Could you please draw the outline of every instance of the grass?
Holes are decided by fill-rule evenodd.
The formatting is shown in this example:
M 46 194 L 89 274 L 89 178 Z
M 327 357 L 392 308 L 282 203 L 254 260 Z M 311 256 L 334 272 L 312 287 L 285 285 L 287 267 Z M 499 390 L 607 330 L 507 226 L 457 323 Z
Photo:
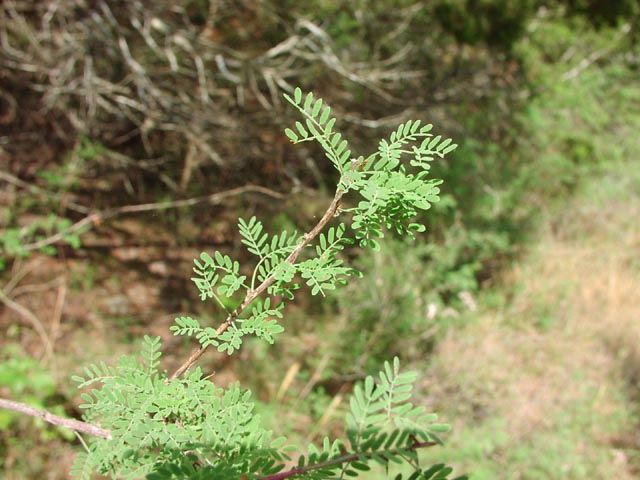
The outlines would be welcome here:
M 640 173 L 629 164 L 609 165 L 603 174 L 586 183 L 574 198 L 559 211 L 550 213 L 539 227 L 539 238 L 527 257 L 513 266 L 503 279 L 502 289 L 513 297 L 502 310 L 486 310 L 466 326 L 451 329 L 436 351 L 425 392 L 426 398 L 433 399 L 434 408 L 454 420 L 454 430 L 445 448 L 430 455 L 451 462 L 477 479 L 539 479 L 636 478 L 640 472 L 639 455 L 640 443 L 636 436 L 640 371 L 640 269 L 638 262 L 640 235 L 637 220 L 640 216 Z

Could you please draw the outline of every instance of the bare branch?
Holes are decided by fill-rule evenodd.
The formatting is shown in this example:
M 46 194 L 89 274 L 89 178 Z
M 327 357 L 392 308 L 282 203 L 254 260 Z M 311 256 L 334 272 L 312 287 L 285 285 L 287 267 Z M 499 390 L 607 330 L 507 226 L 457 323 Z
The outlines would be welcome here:
M 400 453 L 400 450 L 392 450 L 382 454 L 375 452 L 361 453 L 363 452 L 348 454 L 329 460 L 315 464 L 311 464 L 301 467 L 292 468 L 291 470 L 281 472 L 263 477 L 261 480 L 283 480 L 317 470 L 329 467 L 333 467 L 362 460 L 364 458 L 371 458 L 376 454 L 380 457 L 385 458 L 385 455 L 392 455 Z M 431 447 L 439 444 L 434 441 L 417 441 L 406 449 L 413 451 L 423 448 Z
M 16 186 L 28 190 L 37 195 L 43 195 L 52 199 L 59 200 L 63 197 L 59 194 L 49 192 L 33 184 L 25 182 L 19 178 L 9 173 L 0 170 L 0 180 L 3 180 Z M 90 211 L 88 208 L 70 201 L 67 201 L 66 205 L 70 209 L 77 212 L 86 214 Z
M 109 440 L 112 439 L 110 431 L 99 426 L 73 419 L 66 418 L 55 415 L 45 410 L 39 409 L 20 402 L 0 398 L 0 408 L 3 408 L 19 412 L 34 417 L 40 418 L 49 423 L 69 429 L 77 432 L 84 433 Z
M 583 59 L 575 66 L 562 75 L 562 79 L 566 81 L 574 78 L 581 74 L 584 70 L 588 69 L 591 65 L 607 55 L 616 48 L 617 48 L 622 39 L 631 31 L 631 24 L 624 24 L 613 41 L 609 42 L 605 47 L 592 53 Z
M 118 207 L 90 214 L 67 228 L 45 239 L 29 244 L 24 245 L 23 249 L 29 251 L 36 250 L 55 243 L 64 239 L 64 237 L 101 222 L 116 215 L 126 213 L 134 213 L 157 210 L 169 209 L 195 205 L 199 203 L 208 202 L 212 204 L 217 204 L 230 197 L 252 192 L 259 193 L 280 199 L 284 197 L 281 193 L 259 186 L 248 185 L 226 191 L 204 196 L 187 199 L 168 202 L 156 203 L 150 203 Z
M 45 357 L 50 359 L 53 355 L 53 345 L 44 327 L 41 322 L 29 309 L 9 298 L 1 288 L 0 290 L 0 301 L 7 307 L 19 314 L 22 318 L 26 319 L 36 332 L 41 339 L 45 349 Z

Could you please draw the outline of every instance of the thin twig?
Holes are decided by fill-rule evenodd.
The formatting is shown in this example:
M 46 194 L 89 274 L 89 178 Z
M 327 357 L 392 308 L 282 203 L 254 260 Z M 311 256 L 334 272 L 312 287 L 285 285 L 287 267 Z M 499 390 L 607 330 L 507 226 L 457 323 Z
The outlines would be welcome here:
M 56 302 L 53 313 L 50 329 L 50 340 L 52 345 L 52 349 L 55 348 L 55 344 L 59 333 L 61 319 L 66 297 L 67 291 L 67 286 L 66 277 L 61 277 L 64 279 L 59 286 L 58 291 Z
M 417 441 L 405 449 L 401 450 L 392 450 L 381 453 L 375 452 L 361 453 L 363 452 L 348 454 L 329 460 L 315 464 L 312 464 L 302 467 L 293 468 L 290 470 L 263 477 L 259 480 L 284 480 L 288 478 L 300 475 L 317 470 L 332 467 L 336 467 L 343 464 L 356 462 L 364 458 L 371 458 L 376 454 L 383 458 L 387 455 L 395 455 L 407 450 L 415 451 L 421 448 L 431 447 L 437 445 L 437 442 L 431 441 L 417 442 Z
M 108 218 L 125 213 L 134 213 L 157 210 L 176 208 L 195 205 L 199 203 L 208 202 L 212 204 L 219 203 L 226 198 L 250 192 L 261 193 L 276 198 L 284 198 L 284 195 L 260 186 L 247 185 L 226 191 L 204 196 L 187 199 L 168 202 L 131 205 L 108 209 L 90 214 L 67 228 L 45 239 L 29 244 L 23 245 L 23 249 L 29 251 L 36 250 L 55 243 L 65 238 L 64 237 L 101 222 Z
M 319 363 L 309 380 L 298 396 L 297 400 L 301 401 L 305 400 L 315 386 L 321 379 L 324 372 L 331 358 L 331 353 L 326 353 L 322 358 Z
M 30 273 L 41 265 L 42 261 L 41 259 L 30 263 L 26 267 L 22 268 L 22 257 L 17 257 L 13 264 L 12 269 L 12 273 L 10 278 L 6 285 L 2 288 L 6 295 L 12 295 L 13 291 L 23 278 L 24 278 Z
M 39 319 L 27 308 L 9 298 L 1 288 L 0 291 L 0 301 L 7 307 L 13 310 L 28 321 L 41 339 L 45 349 L 45 357 L 49 360 L 53 354 L 53 347 L 50 338 L 49 338 L 45 329 Z
M 30 294 L 42 292 L 51 290 L 51 289 L 59 286 L 60 281 L 60 277 L 56 277 L 48 281 L 36 284 L 29 284 L 17 286 L 10 291 L 4 288 L 4 293 L 8 296 L 15 300 L 19 297 L 26 294 Z M 40 261 L 36 262 L 30 262 L 40 267 L 43 262 Z
M 112 439 L 110 431 L 99 426 L 73 419 L 66 418 L 55 415 L 45 410 L 39 409 L 23 403 L 1 398 L 0 399 L 0 408 L 3 408 L 19 412 L 34 417 L 40 418 L 49 423 L 69 429 L 74 431 L 88 434 L 110 440 Z
M 344 193 L 340 188 L 336 193 L 330 205 L 318 223 L 314 226 L 312 230 L 305 234 L 300 242 L 284 261 L 293 264 L 302 251 L 320 232 L 329 221 L 337 215 L 341 200 Z M 275 276 L 271 275 L 266 279 L 255 289 L 248 291 L 243 301 L 226 319 L 216 330 L 217 336 L 226 331 L 229 327 L 249 305 L 275 282 Z M 170 376 L 169 380 L 174 380 L 185 372 L 208 350 L 208 346 L 203 346 L 197 350 Z
M 597 51 L 593 52 L 588 56 L 584 58 L 575 66 L 562 75 L 562 80 L 569 80 L 575 78 L 592 65 L 615 49 L 623 38 L 631 31 L 631 24 L 624 24 L 613 41 L 609 42 L 605 47 Z
M 43 195 L 56 200 L 60 200 L 61 195 L 45 191 L 45 190 L 33 184 L 28 183 L 13 175 L 4 171 L 0 171 L 0 180 L 3 180 L 16 186 L 28 190 L 37 195 Z M 73 202 L 67 202 L 66 206 L 70 209 L 77 212 L 86 214 L 90 211 L 88 208 Z

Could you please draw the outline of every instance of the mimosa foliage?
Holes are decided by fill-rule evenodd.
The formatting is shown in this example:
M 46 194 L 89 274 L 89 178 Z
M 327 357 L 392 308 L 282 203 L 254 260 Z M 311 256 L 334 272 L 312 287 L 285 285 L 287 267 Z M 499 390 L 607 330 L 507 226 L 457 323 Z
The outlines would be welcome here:
M 377 377 L 370 376 L 354 388 L 345 422 L 345 440 L 325 438 L 321 446 L 310 445 L 295 463 L 289 453 L 303 451 L 263 428 L 253 410 L 249 393 L 236 384 L 223 390 L 190 361 L 172 377 L 158 369 L 161 355 L 160 338 L 145 337 L 139 358 L 122 357 L 114 368 L 103 363 L 85 368 L 83 377 L 74 377 L 83 392 L 85 419 L 111 431 L 111 439 L 92 438 L 74 465 L 73 475 L 89 479 L 94 471 L 117 478 L 187 479 L 322 479 L 354 477 L 378 464 L 408 463 L 413 469 L 410 479 L 447 479 L 452 469 L 440 464 L 421 468 L 416 451 L 442 443 L 436 434 L 449 428 L 436 422 L 437 416 L 410 402 L 416 373 L 400 371 L 398 358 L 386 364 Z M 386 228 L 410 236 L 426 227 L 414 220 L 419 210 L 427 210 L 438 198 L 438 180 L 427 179 L 431 160 L 445 155 L 456 147 L 450 140 L 430 134 L 432 127 L 413 120 L 402 124 L 368 156 L 353 157 L 346 141 L 334 128 L 336 120 L 321 100 L 295 89 L 292 96 L 284 96 L 305 118 L 285 133 L 295 143 L 316 140 L 341 175 L 333 201 L 317 225 L 307 233 L 285 232 L 270 236 L 257 218 L 239 219 L 238 228 L 242 244 L 256 259 L 249 269 L 222 252 L 202 253 L 195 261 L 193 280 L 203 301 L 215 301 L 227 311 L 227 318 L 217 327 L 202 324 L 190 316 L 179 316 L 171 328 L 174 334 L 193 337 L 200 343 L 200 353 L 211 346 L 230 355 L 241 347 L 245 336 L 252 335 L 273 344 L 282 330 L 283 309 L 302 285 L 309 287 L 312 295 L 324 295 L 360 272 L 344 264 L 340 251 L 357 241 L 359 246 L 377 248 Z M 346 214 L 349 222 L 338 222 L 334 218 Z M 231 312 L 225 308 L 231 304 L 239 306 Z
M 442 443 L 435 434 L 448 431 L 449 426 L 436 423 L 437 415 L 426 413 L 425 409 L 409 402 L 416 372 L 400 372 L 398 359 L 386 364 L 376 380 L 372 375 L 355 388 L 346 417 L 346 441 L 325 439 L 321 447 L 310 445 L 306 454 L 299 456 L 296 466 L 286 472 L 285 463 L 291 464 L 290 452 L 300 448 L 285 445 L 285 438 L 272 439 L 272 433 L 261 427 L 259 417 L 254 414 L 250 394 L 235 384 L 225 389 L 218 388 L 196 368 L 179 379 L 168 381 L 166 373 L 157 369 L 161 355 L 159 338 L 145 336 L 140 358 L 122 357 L 114 368 L 103 364 L 84 368 L 84 377 L 73 377 L 82 389 L 99 383 L 101 388 L 82 395 L 86 420 L 110 427 L 112 440 L 92 438 L 87 446 L 88 451 L 79 454 L 72 471 L 73 476 L 89 479 L 94 471 L 119 478 L 177 479 L 236 478 L 282 478 L 321 479 L 353 477 L 377 464 L 387 467 L 392 464 L 406 462 L 414 466 L 416 472 L 421 472 L 417 449 Z M 447 479 L 451 470 L 436 464 L 416 478 Z M 436 472 L 438 476 L 427 476 L 428 471 Z

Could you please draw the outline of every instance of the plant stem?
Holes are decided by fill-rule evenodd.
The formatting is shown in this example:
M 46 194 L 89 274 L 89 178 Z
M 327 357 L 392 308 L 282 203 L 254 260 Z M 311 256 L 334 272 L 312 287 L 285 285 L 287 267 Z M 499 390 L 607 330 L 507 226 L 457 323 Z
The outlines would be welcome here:
M 362 453 L 354 453 L 342 456 L 316 464 L 311 464 L 304 467 L 294 468 L 287 471 L 263 477 L 259 480 L 283 480 L 297 475 L 301 475 L 308 472 L 325 468 L 334 467 L 347 463 L 351 463 L 363 458 L 370 458 L 375 454 L 383 458 L 387 455 L 395 456 L 400 454 L 403 450 L 397 449 L 392 450 L 384 450 L 376 452 Z M 437 445 L 437 442 L 431 441 L 419 442 L 417 441 L 403 451 L 409 450 L 414 451 L 418 449 Z
M 11 299 L 1 288 L 0 290 L 0 302 L 17 313 L 28 321 L 41 339 L 44 346 L 46 358 L 50 359 L 53 355 L 53 344 L 42 323 L 29 309 Z
M 39 409 L 23 403 L 0 398 L 0 408 L 4 408 L 22 413 L 31 416 L 40 418 L 49 423 L 63 427 L 77 432 L 84 433 L 110 440 L 112 439 L 110 431 L 95 425 L 73 419 L 69 419 L 52 414 L 45 410 Z
M 284 261 L 293 264 L 302 251 L 320 232 L 331 219 L 338 215 L 338 210 L 340 206 L 340 202 L 345 191 L 338 189 L 330 205 L 320 220 L 308 233 L 304 234 L 302 239 L 291 253 Z M 260 284 L 257 288 L 249 290 L 242 302 L 226 319 L 216 330 L 217 335 L 222 334 L 238 317 L 249 305 L 275 282 L 275 276 L 271 275 Z M 173 380 L 180 376 L 185 372 L 208 350 L 209 346 L 198 348 L 168 379 Z

